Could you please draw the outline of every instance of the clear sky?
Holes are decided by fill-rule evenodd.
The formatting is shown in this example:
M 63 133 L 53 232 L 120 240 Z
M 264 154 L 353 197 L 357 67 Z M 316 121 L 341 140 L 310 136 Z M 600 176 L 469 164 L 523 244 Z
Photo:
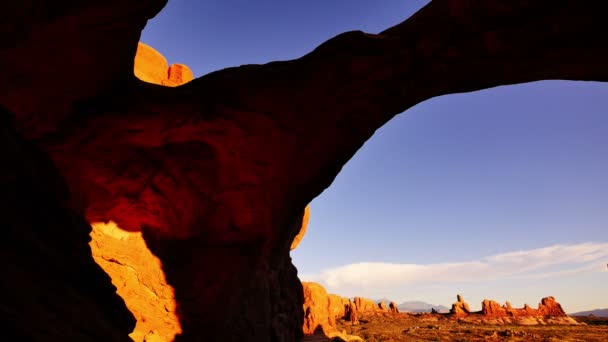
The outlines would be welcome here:
M 417 300 L 449 306 L 460 292 L 474 308 L 479 308 L 482 299 L 510 300 L 514 306 L 534 305 L 544 296 L 553 295 L 571 312 L 608 306 L 608 269 L 608 83 L 545 81 L 432 99 L 406 111 L 381 128 L 348 163 L 330 188 L 313 201 L 308 233 L 292 256 L 302 279 L 322 282 L 330 291 L 346 296 L 387 297 L 396 301 Z M 145 28 L 141 40 L 157 49 L 172 63 L 187 63 L 197 76 L 226 67 L 300 57 L 324 41 L 344 31 L 355 30 L 377 33 L 406 19 L 428 1 L 400 0 L 319 0 L 297 1 L 261 0 L 170 0 L 166 8 Z

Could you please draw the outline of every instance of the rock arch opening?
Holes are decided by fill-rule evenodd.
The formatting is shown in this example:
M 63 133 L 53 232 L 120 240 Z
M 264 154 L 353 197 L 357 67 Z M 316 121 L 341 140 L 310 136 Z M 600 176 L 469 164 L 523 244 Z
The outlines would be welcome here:
M 603 156 L 608 145 L 608 123 L 604 117 L 606 84 L 590 82 L 543 81 L 437 98 L 414 107 L 382 127 L 345 166 L 332 185 L 313 201 L 308 235 L 292 255 L 302 281 L 320 282 L 328 292 L 347 297 L 361 296 L 378 300 L 387 298 L 398 303 L 420 301 L 449 308 L 456 293 L 463 292 L 475 311 L 481 310 L 480 304 L 486 297 L 513 302 L 520 308 L 525 302 L 534 305 L 542 297 L 553 294 L 570 313 L 595 305 L 599 294 L 596 284 L 604 277 L 605 235 L 602 229 L 606 216 L 602 199 L 608 188 L 603 176 L 608 166 Z

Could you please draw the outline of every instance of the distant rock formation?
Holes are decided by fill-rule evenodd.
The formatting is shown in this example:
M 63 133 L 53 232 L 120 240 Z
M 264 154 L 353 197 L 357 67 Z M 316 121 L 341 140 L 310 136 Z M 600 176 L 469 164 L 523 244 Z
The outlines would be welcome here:
M 392 300 L 389 304 L 389 312 L 393 314 L 398 314 L 399 312 L 399 310 L 396 305 Z
M 469 305 L 465 302 L 460 294 L 458 294 L 457 297 L 457 302 L 453 304 L 452 305 L 452 309 L 451 307 L 450 313 L 454 315 L 465 315 L 471 313 Z
M 354 297 L 354 302 L 359 313 L 372 312 L 380 312 L 381 310 L 378 304 L 375 302 L 373 300 L 361 297 Z
M 528 325 L 543 325 L 547 324 L 562 325 L 578 325 L 579 323 L 567 315 L 559 303 L 555 301 L 555 298 L 550 296 L 542 299 L 537 309 L 532 308 L 526 303 L 523 308 L 514 308 L 508 300 L 503 306 L 495 301 L 486 299 L 482 303 L 482 311 L 473 313 L 464 313 L 459 309 L 450 312 L 464 322 L 501 325 L 505 324 Z
M 489 317 L 545 317 L 549 316 L 554 317 L 566 317 L 567 315 L 559 303 L 556 302 L 554 297 L 550 296 L 542 299 L 538 306 L 538 309 L 533 309 L 528 305 L 526 303 L 522 309 L 513 308 L 510 302 L 506 302 L 503 306 L 492 300 L 484 300 L 482 303 L 482 312 L 484 316 Z
M 385 312 L 387 311 L 387 307 L 385 301 L 380 301 L 382 302 L 378 303 L 378 308 L 381 310 L 379 311 Z

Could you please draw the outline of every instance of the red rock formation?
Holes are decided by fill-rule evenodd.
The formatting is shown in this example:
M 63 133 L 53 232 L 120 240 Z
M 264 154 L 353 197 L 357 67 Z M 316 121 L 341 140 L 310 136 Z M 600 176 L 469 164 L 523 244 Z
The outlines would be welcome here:
M 533 309 L 527 304 L 521 309 L 512 308 L 511 303 L 507 302 L 503 306 L 492 300 L 485 299 L 481 304 L 481 310 L 484 316 L 493 317 L 565 317 L 567 316 L 561 305 L 552 297 L 547 297 L 542 299 L 538 305 L 538 309 Z
M 558 302 L 556 302 L 554 297 L 550 296 L 542 299 L 540 304 L 539 302 L 538 313 L 543 316 L 567 316 L 567 315 Z
M 119 295 L 124 299 L 127 306 L 138 322 L 130 336 L 135 342 L 152 341 L 153 336 L 159 341 L 172 341 L 176 334 L 182 333 L 176 310 L 175 296 L 173 288 L 167 284 L 160 261 L 148 249 L 140 232 L 127 232 L 120 229 L 113 222 L 108 224 L 99 223 L 93 224 L 93 230 L 91 234 L 91 251 L 96 262 L 110 275 Z
M 45 148 L 69 184 L 73 203 L 92 222 L 114 221 L 123 229 L 142 232 L 148 246 L 161 261 L 168 281 L 174 288 L 183 332 L 176 340 L 243 341 L 252 339 L 290 341 L 300 338 L 303 319 L 301 286 L 289 255 L 290 245 L 301 226 L 305 206 L 330 184 L 341 168 L 380 126 L 409 107 L 435 96 L 542 79 L 608 80 L 608 51 L 603 16 L 608 10 L 608 2 L 553 1 L 435 0 L 404 22 L 377 35 L 351 31 L 332 39 L 298 60 L 221 70 L 171 90 L 137 81 L 131 72 L 139 35 L 147 20 L 158 12 L 166 0 L 10 1 L 0 4 L 2 19 L 0 42 L 0 104 L 14 113 L 20 133 Z
M 465 302 L 460 294 L 458 294 L 457 297 L 457 302 L 453 304 L 452 305 L 452 309 L 451 307 L 450 313 L 454 315 L 465 315 L 471 312 L 468 303 Z
M 355 297 L 354 300 L 357 310 L 358 313 L 368 313 L 379 312 L 380 308 L 378 304 L 373 301 L 373 300 L 361 297 Z
M 512 310 L 507 310 L 506 306 L 504 307 L 492 300 L 489 300 L 485 299 L 482 303 L 482 311 L 485 316 L 500 317 L 502 317 L 512 315 Z
M 304 298 L 303 310 L 304 314 L 303 334 L 313 334 L 316 329 L 320 326 L 326 334 L 337 332 L 336 325 L 336 318 L 344 318 L 347 314 L 346 309 L 349 304 L 349 299 L 327 293 L 325 289 L 319 284 L 310 282 L 302 282 Z

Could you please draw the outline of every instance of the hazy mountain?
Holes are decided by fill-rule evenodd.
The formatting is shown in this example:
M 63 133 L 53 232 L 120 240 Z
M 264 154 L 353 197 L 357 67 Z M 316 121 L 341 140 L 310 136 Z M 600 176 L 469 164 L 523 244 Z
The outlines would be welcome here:
M 444 313 L 449 311 L 448 307 L 441 305 L 435 305 L 420 301 L 407 301 L 397 305 L 398 309 L 403 312 L 411 312 L 415 313 L 430 312 L 433 308 L 440 313 Z
M 586 311 L 579 312 L 568 314 L 571 316 L 587 316 L 591 314 L 597 317 L 608 317 L 608 308 L 606 309 L 598 309 Z

